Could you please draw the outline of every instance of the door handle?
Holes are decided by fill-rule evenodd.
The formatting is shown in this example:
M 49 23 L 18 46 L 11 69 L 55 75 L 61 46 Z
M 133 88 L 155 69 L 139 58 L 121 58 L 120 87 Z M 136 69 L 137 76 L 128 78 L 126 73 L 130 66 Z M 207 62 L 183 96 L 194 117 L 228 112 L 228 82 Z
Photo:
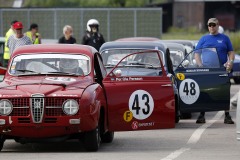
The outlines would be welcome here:
M 162 85 L 160 86 L 167 87 L 171 87 L 173 85 L 171 84 L 164 84 L 166 85 Z
M 219 77 L 227 77 L 229 75 L 227 74 L 221 74 L 223 75 L 219 75 Z

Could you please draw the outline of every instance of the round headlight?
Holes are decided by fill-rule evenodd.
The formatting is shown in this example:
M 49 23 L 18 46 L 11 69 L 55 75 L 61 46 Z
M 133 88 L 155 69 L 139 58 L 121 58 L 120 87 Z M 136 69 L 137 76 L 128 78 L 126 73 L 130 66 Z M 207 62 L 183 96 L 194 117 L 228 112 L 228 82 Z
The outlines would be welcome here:
M 63 103 L 63 107 L 61 108 L 63 108 L 63 112 L 68 115 L 74 115 L 78 112 L 79 108 L 79 106 L 77 102 L 77 101 L 70 99 L 72 100 L 68 100 Z
M 0 115 L 8 115 L 12 112 L 13 108 L 12 103 L 8 100 L 1 100 L 0 103 Z

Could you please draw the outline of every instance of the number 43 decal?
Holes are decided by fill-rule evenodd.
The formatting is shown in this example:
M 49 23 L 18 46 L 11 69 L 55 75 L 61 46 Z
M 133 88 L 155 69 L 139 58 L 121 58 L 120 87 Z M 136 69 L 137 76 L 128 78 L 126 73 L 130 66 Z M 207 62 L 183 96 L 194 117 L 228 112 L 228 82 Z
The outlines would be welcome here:
M 129 99 L 129 110 L 133 113 L 133 117 L 139 120 L 142 120 L 147 118 L 152 114 L 154 106 L 154 102 L 152 97 L 147 91 L 141 90 L 135 90 L 131 95 Z

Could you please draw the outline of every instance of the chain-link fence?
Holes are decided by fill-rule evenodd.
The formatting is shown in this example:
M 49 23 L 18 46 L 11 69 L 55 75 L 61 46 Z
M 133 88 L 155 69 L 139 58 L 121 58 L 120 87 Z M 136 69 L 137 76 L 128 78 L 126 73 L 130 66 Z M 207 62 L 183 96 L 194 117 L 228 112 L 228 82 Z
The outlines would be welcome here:
M 81 43 L 82 36 L 83 36 L 86 29 L 86 25 L 88 20 L 93 18 L 98 20 L 100 23 L 100 32 L 103 34 L 106 41 L 109 41 L 125 37 L 144 37 L 155 37 L 160 38 L 162 34 L 162 8 L 126 8 L 128 9 L 120 8 L 84 8 L 74 9 L 70 8 L 66 9 L 59 9 L 53 8 L 51 9 L 0 9 L 0 36 L 4 36 L 6 32 L 9 28 L 12 20 L 17 20 L 23 22 L 24 28 L 24 32 L 27 31 L 31 23 L 37 23 L 39 26 L 39 32 L 44 39 L 59 39 L 63 35 L 62 30 L 65 25 L 72 25 L 74 32 L 74 36 L 77 40 L 77 43 Z

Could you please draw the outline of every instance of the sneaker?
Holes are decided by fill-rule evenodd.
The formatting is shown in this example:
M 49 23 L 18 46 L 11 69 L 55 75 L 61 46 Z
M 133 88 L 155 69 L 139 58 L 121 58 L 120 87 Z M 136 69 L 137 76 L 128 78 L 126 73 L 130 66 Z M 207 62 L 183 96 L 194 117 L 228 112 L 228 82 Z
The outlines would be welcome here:
M 206 123 L 204 116 L 202 116 L 200 115 L 197 120 L 196 123 Z
M 224 123 L 227 124 L 234 124 L 234 122 L 231 117 L 230 115 L 226 116 L 225 115 Z

